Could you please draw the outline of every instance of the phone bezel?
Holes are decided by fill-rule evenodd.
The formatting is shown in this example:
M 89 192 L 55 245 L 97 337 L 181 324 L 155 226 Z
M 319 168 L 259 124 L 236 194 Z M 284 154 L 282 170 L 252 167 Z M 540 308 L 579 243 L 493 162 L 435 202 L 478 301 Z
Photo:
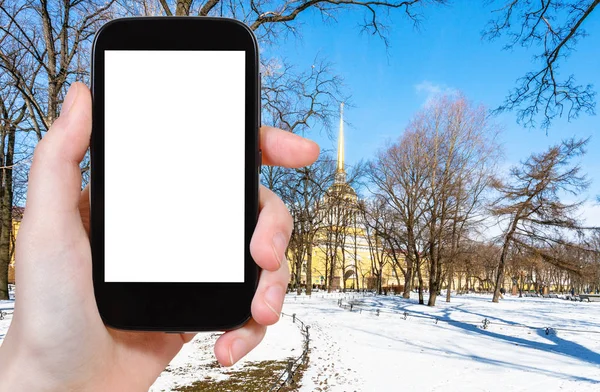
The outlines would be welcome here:
M 247 26 L 237 20 L 222 18 L 196 17 L 145 17 L 116 19 L 107 23 L 97 32 L 92 49 L 92 73 L 93 127 L 90 146 L 91 162 L 91 193 L 90 238 L 92 254 L 94 290 L 100 316 L 107 325 L 115 328 L 129 330 L 183 332 L 233 329 L 242 326 L 250 317 L 251 302 L 257 287 L 259 269 L 250 255 L 249 244 L 256 225 L 258 214 L 258 175 L 260 168 L 259 132 L 260 116 L 259 106 L 260 96 L 258 46 L 255 36 Z M 245 244 L 244 283 L 171 283 L 105 282 L 104 273 L 104 56 L 105 50 L 242 50 L 246 52 L 245 159 L 245 209 L 244 238 Z M 173 64 L 174 68 L 185 66 L 181 64 Z

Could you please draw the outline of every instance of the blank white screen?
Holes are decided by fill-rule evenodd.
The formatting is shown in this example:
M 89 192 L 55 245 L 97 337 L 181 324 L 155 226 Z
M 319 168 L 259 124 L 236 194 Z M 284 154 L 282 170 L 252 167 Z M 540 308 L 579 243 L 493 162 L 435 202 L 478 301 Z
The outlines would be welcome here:
M 244 282 L 244 167 L 245 125 L 245 53 L 241 51 L 105 51 L 105 282 Z

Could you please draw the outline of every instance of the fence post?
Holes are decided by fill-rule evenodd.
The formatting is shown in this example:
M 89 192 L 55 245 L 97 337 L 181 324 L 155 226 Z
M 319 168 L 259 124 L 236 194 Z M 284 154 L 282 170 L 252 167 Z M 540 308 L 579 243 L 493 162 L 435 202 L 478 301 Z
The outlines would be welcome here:
M 380 310 L 378 308 L 376 311 L 377 316 L 381 315 L 380 314 Z
M 293 362 L 292 360 L 289 360 L 287 364 L 286 371 L 288 375 L 286 382 L 286 385 L 292 385 L 293 383 L 293 376 L 292 372 Z
M 484 330 L 488 328 L 488 326 L 490 323 L 490 322 L 487 318 L 483 318 L 485 319 L 482 322 L 482 327 Z
M 293 320 L 293 323 L 295 323 L 296 319 L 296 315 L 294 312 L 292 316 Z

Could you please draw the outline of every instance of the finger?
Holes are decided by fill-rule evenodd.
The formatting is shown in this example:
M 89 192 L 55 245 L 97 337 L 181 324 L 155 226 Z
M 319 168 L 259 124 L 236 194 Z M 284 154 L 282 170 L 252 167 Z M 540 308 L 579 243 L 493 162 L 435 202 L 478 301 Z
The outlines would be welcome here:
M 261 342 L 265 335 L 266 331 L 266 327 L 251 319 L 241 328 L 227 332 L 220 337 L 215 344 L 214 351 L 216 357 L 219 363 L 224 366 L 231 366 L 245 356 Z
M 263 269 L 273 271 L 278 270 L 285 260 L 285 252 L 292 232 L 293 224 L 292 217 L 284 204 L 277 195 L 267 188 L 261 185 L 259 191 L 260 209 L 260 213 L 257 224 L 250 243 L 250 251 L 256 263 Z
M 197 333 L 181 333 L 180 336 L 182 340 L 183 343 L 186 344 L 193 340 Z
M 24 220 L 31 219 L 41 224 L 45 222 L 53 226 L 53 230 L 57 230 L 71 222 L 76 215 L 79 220 L 78 211 L 81 186 L 81 175 L 79 165 L 89 145 L 91 130 L 91 97 L 88 89 L 83 83 L 74 83 L 70 88 L 63 104 L 60 117 L 55 121 L 48 132 L 36 147 L 30 173 L 28 193 Z M 37 219 L 44 216 L 43 220 Z
M 274 165 L 292 168 L 307 166 L 313 163 L 319 157 L 319 146 L 314 142 L 289 132 L 266 126 L 262 126 L 260 132 L 260 141 L 262 152 L 263 164 L 268 165 Z
M 81 192 L 78 207 L 82 223 L 89 237 L 90 213 L 90 187 L 88 183 Z
M 287 287 L 290 279 L 290 275 L 288 263 L 286 261 L 277 271 L 269 271 L 263 270 L 261 274 L 257 290 L 253 299 L 251 310 L 253 319 L 258 323 L 262 325 L 271 325 L 276 323 L 280 317 Z

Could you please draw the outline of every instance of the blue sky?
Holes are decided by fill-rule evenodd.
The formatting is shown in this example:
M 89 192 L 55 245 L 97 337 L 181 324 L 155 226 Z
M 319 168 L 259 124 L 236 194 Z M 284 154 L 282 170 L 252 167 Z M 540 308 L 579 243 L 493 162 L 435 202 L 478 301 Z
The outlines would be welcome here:
M 431 94 L 440 91 L 461 90 L 472 101 L 494 109 L 501 103 L 518 78 L 537 67 L 532 58 L 539 48 L 502 51 L 505 41 L 490 42 L 481 38 L 481 32 L 492 15 L 491 8 L 482 6 L 483 2 L 457 1 L 453 6 L 430 8 L 417 31 L 407 19 L 396 13 L 396 22 L 389 34 L 390 47 L 388 51 L 380 38 L 362 33 L 359 24 L 363 19 L 362 11 L 340 13 L 337 23 L 323 24 L 319 16 L 306 14 L 301 17 L 300 37 L 291 36 L 277 48 L 277 55 L 307 69 L 318 55 L 331 61 L 335 72 L 344 78 L 345 92 L 351 95 L 352 107 L 345 109 L 346 127 L 346 164 L 369 158 L 390 139 L 399 137 L 412 116 L 420 109 Z M 533 152 L 540 151 L 564 138 L 576 135 L 582 137 L 593 136 L 582 165 L 593 181 L 589 194 L 591 198 L 600 192 L 600 117 L 583 115 L 571 123 L 564 120 L 555 121 L 547 136 L 543 129 L 526 129 L 516 123 L 516 113 L 508 113 L 495 118 L 504 129 L 501 138 L 505 153 L 504 167 L 517 163 Z M 560 73 L 565 77 L 572 73 L 581 84 L 593 83 L 597 92 L 600 87 L 600 14 L 596 13 L 584 25 L 590 36 L 580 41 L 575 52 L 561 64 Z M 327 149 L 335 149 L 335 141 L 315 132 L 311 136 Z

